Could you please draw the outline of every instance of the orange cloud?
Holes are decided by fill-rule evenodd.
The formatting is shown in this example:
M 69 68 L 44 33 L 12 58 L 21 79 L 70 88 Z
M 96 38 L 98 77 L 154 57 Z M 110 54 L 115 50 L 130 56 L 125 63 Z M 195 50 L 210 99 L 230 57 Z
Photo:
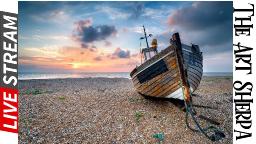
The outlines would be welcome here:
M 121 52 L 121 56 L 124 56 L 124 54 L 129 54 L 129 57 L 115 57 L 115 59 L 108 56 L 111 55 L 117 54 L 116 51 L 112 53 L 105 53 L 99 49 L 92 51 L 90 49 L 86 49 L 78 47 L 63 47 L 59 48 L 55 48 L 53 51 L 52 48 L 24 48 L 25 54 L 32 53 L 36 52 L 36 55 L 30 56 L 22 54 L 18 61 L 22 65 L 33 65 L 39 67 L 47 68 L 49 69 L 54 68 L 66 70 L 86 72 L 126 72 L 130 71 L 139 63 L 140 59 L 139 55 L 137 54 L 130 55 L 130 51 L 121 50 L 119 47 L 118 52 Z

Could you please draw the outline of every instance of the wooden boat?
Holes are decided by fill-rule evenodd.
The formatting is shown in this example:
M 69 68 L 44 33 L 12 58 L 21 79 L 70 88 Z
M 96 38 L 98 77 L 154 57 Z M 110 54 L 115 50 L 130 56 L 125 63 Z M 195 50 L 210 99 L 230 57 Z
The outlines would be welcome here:
M 180 38 L 178 33 L 173 34 L 172 38 L 170 40 L 170 45 L 162 51 L 158 53 L 156 47 L 156 41 L 153 45 L 152 41 L 152 47 L 149 47 L 147 38 L 152 35 L 147 36 L 144 26 L 144 34 L 145 36 L 140 39 L 146 39 L 147 47 L 142 50 L 142 52 L 144 55 L 144 62 L 139 66 L 133 69 L 130 75 L 132 79 L 134 86 L 139 94 L 144 96 L 155 97 L 170 98 L 174 98 L 182 100 L 190 100 L 190 93 L 196 90 L 200 83 L 202 77 L 203 69 L 203 60 L 202 53 L 197 45 L 192 44 L 191 46 L 186 45 L 181 43 Z M 153 51 L 153 56 L 151 57 Z
M 189 46 L 181 43 L 180 38 L 178 33 L 173 34 L 170 41 L 170 45 L 159 53 L 157 51 L 157 41 L 153 40 L 152 45 L 153 46 L 149 48 L 147 38 L 147 34 L 143 25 L 144 31 L 145 36 L 140 39 L 146 39 L 147 48 L 143 48 L 142 52 L 145 58 L 144 63 L 132 70 L 130 74 L 132 78 L 133 83 L 136 89 L 141 95 L 146 96 L 155 97 L 170 98 L 174 98 L 184 100 L 186 109 L 186 121 L 187 127 L 195 132 L 199 131 L 212 141 L 217 141 L 225 137 L 224 132 L 215 126 L 201 127 L 197 120 L 195 116 L 196 112 L 193 108 L 191 93 L 197 89 L 201 80 L 202 76 L 203 68 L 203 60 L 202 53 L 197 45 Z M 190 114 L 197 128 L 195 129 L 190 126 L 188 120 Z M 153 56 L 151 58 L 151 52 L 153 52 Z

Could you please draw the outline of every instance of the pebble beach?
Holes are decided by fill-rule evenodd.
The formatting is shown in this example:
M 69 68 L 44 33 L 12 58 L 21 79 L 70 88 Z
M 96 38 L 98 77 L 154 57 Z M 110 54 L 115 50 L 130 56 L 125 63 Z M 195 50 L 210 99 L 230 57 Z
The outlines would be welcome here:
M 199 87 L 193 94 L 193 104 L 197 114 L 208 118 L 206 119 L 199 118 L 200 124 L 204 126 L 217 122 L 217 126 L 224 131 L 225 138 L 217 142 L 213 142 L 208 139 L 201 133 L 191 131 L 186 125 L 184 109 L 180 103 L 173 100 L 165 100 L 147 99 L 138 94 L 132 84 L 131 79 L 121 78 L 78 78 L 56 79 L 32 80 L 19 80 L 19 143 L 37 143 L 42 144 L 51 143 L 70 143 L 83 144 L 92 143 L 129 144 L 146 143 L 153 144 L 157 143 L 174 144 L 183 144 L 228 143 L 232 143 L 232 77 L 227 76 L 223 77 L 220 76 L 216 77 L 210 77 L 203 77 Z M 194 124 L 190 117 L 190 122 L 193 127 Z M 158 139 L 156 136 L 162 136 Z

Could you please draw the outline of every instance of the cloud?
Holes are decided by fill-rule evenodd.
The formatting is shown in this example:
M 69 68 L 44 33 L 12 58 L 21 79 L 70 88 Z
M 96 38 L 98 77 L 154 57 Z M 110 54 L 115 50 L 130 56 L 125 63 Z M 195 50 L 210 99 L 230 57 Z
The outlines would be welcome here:
M 129 50 L 125 50 L 127 51 L 120 49 L 122 48 L 116 48 L 116 49 L 112 55 L 112 58 L 130 58 L 130 51 Z
M 101 7 L 103 6 L 101 6 L 96 9 L 100 12 L 102 12 L 108 15 L 110 19 L 114 20 L 119 19 L 126 19 L 130 17 L 132 15 L 129 13 L 120 11 L 119 9 L 107 6 Z
M 232 15 L 233 11 L 232 2 L 193 2 L 190 6 L 186 6 L 179 9 L 173 11 L 169 16 L 167 20 L 168 25 L 174 32 L 179 32 L 184 43 L 190 44 L 191 43 L 195 43 L 199 45 L 206 54 L 213 53 L 219 53 L 233 50 L 232 49 Z
M 140 65 L 140 62 L 135 60 L 132 60 L 128 62 L 125 64 L 131 67 L 133 67 L 137 65 Z
M 86 49 L 91 47 L 87 44 L 83 43 L 81 45 L 82 48 L 86 48 Z
M 173 11 L 169 16 L 167 20 L 167 23 L 171 29 L 172 33 L 175 32 L 179 32 L 183 43 L 188 44 L 193 43 L 198 44 L 202 51 L 204 56 L 204 71 L 232 71 L 232 22 L 233 20 L 232 15 L 233 11 L 232 2 L 193 2 L 192 4 Z M 164 40 L 168 40 L 171 36 L 171 35 L 167 33 L 162 35 L 158 37 Z
M 232 53 L 232 2 L 74 2 L 70 3 L 42 2 L 38 3 L 32 2 L 23 2 L 19 5 L 21 17 L 21 25 L 25 28 L 21 31 L 22 49 L 20 57 L 28 56 L 33 58 L 20 60 L 25 64 L 32 64 L 36 65 L 71 69 L 79 67 L 81 71 L 128 71 L 141 61 L 140 54 L 137 54 L 139 45 L 139 39 L 142 35 L 143 29 L 139 26 L 145 25 L 148 34 L 153 34 L 153 38 L 157 38 L 159 51 L 169 45 L 169 40 L 173 32 L 179 32 L 183 43 L 188 44 L 193 43 L 198 44 L 203 52 L 204 60 L 204 70 L 211 68 L 210 71 L 219 71 L 218 63 L 223 64 L 224 59 L 227 63 L 222 67 L 229 65 L 233 58 L 228 55 L 219 55 L 222 53 Z M 63 60 L 54 62 L 52 61 L 57 58 Z M 213 61 L 216 62 L 213 66 L 209 63 Z M 37 31 L 39 25 L 41 31 Z M 47 61 L 42 58 L 50 58 Z M 49 47 L 43 49 L 40 47 Z M 220 58 L 225 56 L 225 59 Z
M 51 11 L 47 11 L 47 12 L 35 15 L 31 15 L 32 19 L 36 20 L 35 21 L 48 23 L 49 22 L 59 23 L 63 23 L 63 21 L 67 21 L 70 17 L 65 11 L 66 10 L 49 10 Z
M 233 11 L 232 2 L 195 2 L 189 7 L 184 7 L 175 11 L 169 16 L 168 20 L 168 24 L 171 25 L 178 25 L 185 28 L 189 30 L 200 30 L 207 29 L 210 27 L 214 27 L 222 23 L 228 22 L 232 19 L 232 15 Z
M 87 18 L 89 19 L 82 20 L 75 22 L 77 32 L 78 31 L 82 31 L 83 29 L 83 27 L 88 27 L 92 25 L 93 21 L 93 19 L 91 18 Z
M 133 19 L 137 19 L 141 17 L 145 12 L 145 8 L 144 6 L 145 2 L 114 2 L 116 3 L 111 3 L 110 5 L 106 3 L 98 4 L 98 5 L 95 10 L 98 13 L 102 13 L 106 15 L 107 15 L 108 18 L 112 20 L 116 20 L 120 19 L 122 20 Z
M 96 61 L 102 61 L 102 57 L 98 56 L 93 59 Z
M 142 16 L 156 20 L 161 20 L 161 18 L 165 18 L 167 14 L 168 15 L 170 13 L 171 9 L 167 8 L 169 9 L 163 9 L 165 8 L 159 9 L 149 8 L 145 8 L 144 13 L 143 12 Z
M 117 33 L 115 26 L 106 25 L 102 25 L 94 26 L 92 24 L 92 19 L 88 19 L 84 20 L 81 20 L 75 23 L 75 27 L 76 26 L 73 34 L 73 38 L 78 41 L 81 42 L 83 48 L 88 48 L 88 44 L 96 41 L 100 41 L 105 40 L 112 35 L 113 35 Z
M 145 3 L 137 2 L 139 3 L 134 3 L 134 4 L 131 8 L 131 16 L 130 17 L 135 19 L 139 18 L 142 14 L 144 14 L 145 9 L 144 4 Z
M 112 46 L 112 43 L 108 41 L 105 41 L 105 46 L 108 47 Z
M 123 50 L 118 48 L 112 53 L 107 53 L 96 51 L 90 51 L 89 49 L 85 49 L 78 47 L 67 46 L 65 47 L 54 48 L 56 53 L 52 53 L 50 58 L 49 53 L 52 48 L 50 47 L 42 49 L 38 48 L 23 48 L 23 49 L 32 53 L 36 50 L 37 55 L 31 55 L 27 53 L 26 55 L 19 55 L 19 60 L 20 58 L 19 65 L 22 71 L 37 71 L 42 72 L 61 71 L 59 72 L 68 71 L 75 71 L 73 70 L 92 72 L 101 72 L 112 71 L 120 72 L 129 71 L 134 68 L 135 64 L 139 64 L 139 59 L 134 54 L 130 54 L 130 50 Z M 37 50 L 40 49 L 40 51 Z M 101 62 L 104 61 L 104 63 Z
M 69 40 L 70 38 L 69 36 L 59 35 L 42 35 L 34 34 L 36 35 L 28 36 L 20 36 L 20 39 L 25 40 L 40 40 L 38 41 L 43 40 L 41 41 L 48 40 L 61 41 L 65 40 Z

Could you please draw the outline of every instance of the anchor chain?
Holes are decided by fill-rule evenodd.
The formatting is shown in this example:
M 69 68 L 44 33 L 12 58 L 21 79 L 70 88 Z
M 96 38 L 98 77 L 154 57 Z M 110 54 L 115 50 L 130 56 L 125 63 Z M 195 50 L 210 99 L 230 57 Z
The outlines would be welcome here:
M 225 137 L 225 135 L 223 131 L 216 127 L 212 125 L 208 126 L 204 128 L 202 128 L 198 122 L 198 121 L 195 116 L 196 114 L 196 112 L 194 108 L 193 108 L 191 92 L 190 93 L 190 100 L 188 101 L 186 101 L 184 91 L 184 87 L 182 87 L 184 100 L 185 105 L 186 109 L 186 124 L 189 129 L 195 132 L 200 132 L 206 136 L 206 137 L 212 141 L 217 141 Z M 199 129 L 192 128 L 189 124 L 188 120 L 189 116 L 189 114 L 190 114 L 193 120 L 196 125 L 196 127 Z M 209 134 L 211 132 L 214 134 Z

